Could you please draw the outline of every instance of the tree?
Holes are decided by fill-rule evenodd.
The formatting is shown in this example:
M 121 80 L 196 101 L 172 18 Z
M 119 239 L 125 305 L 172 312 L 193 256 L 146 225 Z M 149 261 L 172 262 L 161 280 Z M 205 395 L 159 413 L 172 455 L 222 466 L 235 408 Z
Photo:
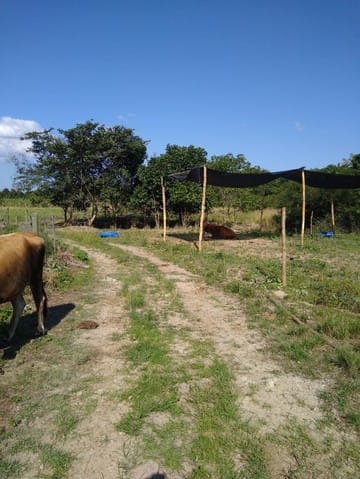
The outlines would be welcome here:
M 101 202 L 108 201 L 112 208 L 114 214 L 118 213 L 121 204 L 128 202 L 134 185 L 134 180 L 139 166 L 144 162 L 146 155 L 146 142 L 139 137 L 134 135 L 133 130 L 119 126 L 108 128 L 93 121 L 89 121 L 67 130 L 58 129 L 58 135 L 52 134 L 52 129 L 41 132 L 31 132 L 25 135 L 24 139 L 32 139 L 32 145 L 29 150 L 37 160 L 33 163 L 26 161 L 17 162 L 17 183 L 27 190 L 38 186 L 42 193 L 51 199 L 52 203 L 62 207 L 64 211 L 65 221 L 71 220 L 71 211 L 75 208 L 86 210 L 89 206 L 91 210 L 88 220 L 90 226 L 95 219 Z
M 216 204 L 225 208 L 228 216 L 230 222 L 231 210 L 235 211 L 236 208 L 245 211 L 260 208 L 263 195 L 258 188 L 231 188 L 209 187 L 209 193 L 213 195 L 215 203 Z M 208 164 L 208 167 L 218 171 L 233 173 L 259 173 L 263 171 L 258 167 L 253 167 L 242 154 L 234 155 L 229 153 L 229 154 L 217 156 L 212 156 Z
M 116 126 L 105 130 L 103 126 L 101 130 L 105 144 L 105 151 L 103 168 L 101 174 L 102 187 L 100 196 L 103 201 L 108 202 L 115 217 L 119 214 L 121 207 L 127 206 L 131 199 L 132 194 L 136 184 L 139 169 L 142 165 L 146 157 L 146 143 L 138 137 L 133 135 L 132 130 L 126 129 L 122 127 Z
M 169 209 L 178 216 L 179 221 L 182 226 L 187 225 L 190 214 L 198 212 L 201 202 L 201 194 L 202 190 L 201 186 L 195 183 L 184 182 L 173 179 L 166 179 L 168 197 L 167 202 Z M 165 154 L 161 155 L 164 174 L 169 174 L 193 168 L 199 166 L 203 166 L 206 162 L 207 153 L 203 148 L 197 147 L 191 145 L 187 147 L 182 147 L 175 145 L 167 145 Z
M 335 206 L 335 212 L 337 219 L 337 224 L 341 227 L 348 231 L 359 230 L 360 228 L 360 189 L 346 189 L 344 190 L 328 190 L 328 196 L 331 196 Z M 360 154 L 352 154 L 349 158 L 344 160 L 335 167 L 327 167 L 326 171 L 340 174 L 355 175 L 360 175 Z
M 206 162 L 207 153 L 203 148 L 192 146 L 167 145 L 165 153 L 159 156 L 155 156 L 150 159 L 147 165 L 143 167 L 139 170 L 139 183 L 134 192 L 134 206 L 141 208 L 145 212 L 150 212 L 154 215 L 156 223 L 159 224 L 160 214 L 162 207 L 161 184 L 161 176 L 163 176 L 166 184 L 167 204 L 169 211 L 177 215 L 181 225 L 187 225 L 189 214 L 198 212 L 201 201 L 201 188 L 198 184 L 178 181 L 165 177 L 169 174 L 204 165 Z
M 131 205 L 135 208 L 141 211 L 141 213 L 147 216 L 151 216 L 154 218 L 156 226 L 160 228 L 160 218 L 162 207 L 161 176 L 163 176 L 165 171 L 164 158 L 155 156 L 148 161 L 147 165 L 143 165 L 139 168 L 137 177 L 138 183 L 134 190 L 131 200 Z
M 68 152 L 68 148 L 63 138 L 52 135 L 52 129 L 41 132 L 28 132 L 23 139 L 32 139 L 32 146 L 28 149 L 38 161 L 32 162 L 22 156 L 14 159 L 17 170 L 17 174 L 15 182 L 18 188 L 28 193 L 37 188 L 41 195 L 48 199 L 51 203 L 62 208 L 64 212 L 65 224 L 71 219 L 72 211 L 76 201 L 76 188 L 72 181 L 73 177 L 72 169 L 73 169 L 72 159 Z
M 313 214 L 314 225 L 323 228 L 331 228 L 331 203 L 335 204 L 335 214 L 337 227 L 350 231 L 355 230 L 360 228 L 360 189 L 331 189 L 306 187 L 306 225 L 310 226 L 310 218 Z M 279 180 L 278 186 L 279 186 L 278 192 L 274 195 L 274 205 L 278 207 L 286 205 L 287 209 L 287 225 L 289 230 L 299 231 L 301 226 L 302 190 L 301 185 L 291 181 Z M 318 171 L 334 174 L 355 175 L 360 175 L 360 154 L 349 156 L 351 157 L 335 165 L 330 165 Z

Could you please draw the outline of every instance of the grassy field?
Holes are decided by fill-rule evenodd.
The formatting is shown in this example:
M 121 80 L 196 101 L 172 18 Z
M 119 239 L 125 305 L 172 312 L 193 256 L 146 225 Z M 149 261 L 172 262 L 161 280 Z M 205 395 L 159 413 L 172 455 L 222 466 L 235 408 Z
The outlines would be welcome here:
M 249 323 L 253 327 L 259 328 L 271 341 L 273 353 L 282 355 L 287 361 L 288 367 L 313 377 L 328 373 L 336 379 L 333 389 L 323 396 L 328 402 L 329 415 L 334 407 L 344 423 L 360 428 L 359 399 L 360 385 L 359 380 L 360 358 L 360 285 L 359 262 L 360 236 L 355 234 L 338 234 L 335 238 L 307 237 L 303 248 L 300 244 L 300 237 L 294 236 L 288 239 L 287 286 L 284 290 L 285 297 L 279 301 L 273 291 L 281 290 L 281 244 L 277 236 L 244 233 L 237 242 L 205 241 L 201 254 L 193 244 L 197 234 L 179 230 L 170 232 L 168 241 L 162 241 L 159 233 L 123 231 L 121 241 L 144 246 L 154 251 L 163 258 L 176 263 L 203 277 L 207 284 L 221 286 L 224 290 L 240 297 L 245 306 Z
M 250 327 L 260 329 L 268 340 L 270 354 L 277 358 L 290 371 L 312 378 L 327 378 L 330 386 L 321 394 L 324 411 L 324 428 L 327 421 L 339 430 L 353 430 L 356 435 L 360 428 L 359 403 L 360 384 L 359 380 L 360 358 L 359 338 L 360 330 L 360 286 L 358 265 L 360 236 L 338 234 L 335 238 L 307 237 L 304 246 L 300 246 L 300 237 L 294 236 L 288 239 L 288 283 L 285 289 L 281 286 L 281 246 L 278 236 L 243 233 L 237 242 L 205 241 L 203 250 L 200 254 L 195 245 L 196 232 L 178 229 L 169 232 L 169 238 L 164 242 L 159 231 L 141 231 L 129 230 L 121 232 L 120 242 L 145 247 L 165 260 L 178 264 L 199 275 L 210 285 L 215 285 L 240 298 L 245 308 Z M 345 454 L 356 455 L 351 459 L 360 461 L 350 445 Z
M 69 316 L 68 322 L 40 341 L 29 342 L 18 351 L 16 366 L 5 360 L 0 361 L 5 373 L 13 375 L 7 389 L 2 389 L 1 412 L 9 418 L 0 430 L 3 451 L 0 455 L 0 476 L 6 478 L 19 477 L 68 478 L 74 458 L 66 444 L 77 435 L 78 426 L 88 420 L 97 407 L 96 385 L 102 380 L 94 374 L 82 375 L 96 357 L 93 351 L 76 343 L 73 332 L 75 323 L 86 317 L 86 305 L 97 305 L 90 291 L 95 290 L 96 271 L 83 248 L 90 247 L 109 255 L 116 262 L 118 270 L 113 272 L 120 281 L 118 296 L 128 319 L 127 330 L 112 334 L 111 341 L 125 364 L 123 374 L 127 375 L 126 387 L 109 395 L 109 404 L 125 405 L 125 412 L 113 422 L 114 432 L 129 438 L 118 466 L 117 478 L 132 478 L 131 466 L 140 455 L 144 458 L 161 458 L 161 464 L 176 477 L 191 479 L 221 478 L 226 479 L 336 477 L 355 477 L 360 465 L 360 457 L 356 440 L 360 425 L 359 409 L 360 327 L 359 235 L 338 235 L 334 238 L 307 237 L 303 248 L 297 236 L 288 238 L 288 283 L 286 289 L 281 286 L 281 247 L 278 235 L 247 231 L 240 232 L 237 240 L 229 242 L 206 240 L 201 254 L 196 247 L 197 230 L 173 229 L 164 243 L 159 230 L 121 230 L 118 244 L 139 246 L 161 258 L 199 275 L 205 283 L 241 300 L 249 327 L 260 331 L 266 339 L 267 354 L 290 373 L 324 381 L 328 385 L 321 393 L 322 419 L 316 426 L 316 434 L 299 423 L 291 422 L 271 433 L 264 434 L 255 423 L 242 418 L 234 386 L 234 371 L 215 351 L 213 343 L 193 338 L 185 328 L 177 331 L 167 323 L 170 316 L 186 314 L 172 281 L 165 279 L 153 265 L 111 246 L 111 240 L 100 239 L 97 231 L 80 228 L 59 230 L 57 239 L 74 241 L 81 246 L 72 249 L 70 260 L 64 247 L 60 255 L 48 258 L 47 273 L 51 279 L 49 284 L 56 294 L 77 299 L 77 313 Z M 280 475 L 271 468 L 271 455 L 275 451 L 285 451 L 293 459 L 286 475 Z M 33 460 L 42 464 L 40 475 L 24 475 L 24 462 Z M 44 435 L 35 418 L 42 414 L 49 424 Z M 173 354 L 180 343 L 184 352 L 179 358 Z M 9 309 L 2 309 L 2 332 Z M 339 441 L 341 433 L 348 434 L 348 439 Z M 80 393 L 86 399 L 80 404 L 77 399 Z M 30 331 L 26 328 L 19 334 L 28 335 Z M 73 377 L 73 370 L 78 370 L 78 378 Z
M 3 206 L 0 206 L 0 220 L 7 225 L 8 224 L 15 225 L 19 223 L 26 222 L 31 218 L 31 215 L 37 214 L 41 218 L 53 217 L 56 219 L 63 218 L 63 213 L 61 208 L 57 207 L 39 207 L 11 206 L 7 207 Z

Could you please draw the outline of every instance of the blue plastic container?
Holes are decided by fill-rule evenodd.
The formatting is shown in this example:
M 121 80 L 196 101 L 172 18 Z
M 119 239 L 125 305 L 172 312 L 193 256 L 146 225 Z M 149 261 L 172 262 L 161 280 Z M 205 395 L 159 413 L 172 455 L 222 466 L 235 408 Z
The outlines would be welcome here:
M 325 231 L 321 232 L 321 235 L 324 237 L 333 237 L 334 235 L 335 234 L 331 231 Z
M 102 238 L 106 238 L 110 237 L 117 238 L 119 237 L 119 233 L 115 231 L 106 231 L 99 233 L 99 235 Z

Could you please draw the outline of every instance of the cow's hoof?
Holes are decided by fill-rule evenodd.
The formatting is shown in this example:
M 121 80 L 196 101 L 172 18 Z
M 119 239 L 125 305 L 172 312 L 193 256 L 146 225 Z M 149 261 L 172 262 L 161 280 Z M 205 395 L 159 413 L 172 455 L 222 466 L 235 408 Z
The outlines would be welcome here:
M 37 340 L 38 339 L 48 334 L 46 333 L 48 332 L 45 328 L 43 332 L 36 331 L 34 336 Z

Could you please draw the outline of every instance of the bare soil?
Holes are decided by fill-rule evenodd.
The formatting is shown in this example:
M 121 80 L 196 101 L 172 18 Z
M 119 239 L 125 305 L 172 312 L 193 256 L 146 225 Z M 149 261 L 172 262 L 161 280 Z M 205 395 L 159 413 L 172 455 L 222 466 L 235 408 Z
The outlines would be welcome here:
M 250 420 L 259 423 L 264 433 L 275 430 L 292 417 L 311 428 L 321 416 L 319 394 L 326 385 L 320 381 L 313 381 L 286 372 L 266 354 L 264 339 L 259 333 L 248 328 L 240 303 L 216 289 L 205 285 L 200 278 L 173 264 L 165 262 L 142 248 L 115 244 L 129 253 L 141 257 L 154 264 L 166 277 L 174 282 L 183 302 L 185 313 L 171 316 L 168 321 L 175 328 L 186 328 L 196 338 L 207 339 L 214 343 L 218 355 L 227 361 L 235 375 L 240 410 Z M 125 329 L 126 325 L 119 318 L 123 317 L 121 303 L 116 293 L 120 285 L 111 275 L 116 269 L 115 262 L 102 253 L 94 250 L 86 250 L 96 264 L 98 281 L 93 294 L 98 297 L 94 306 L 89 307 L 87 318 L 96 320 L 100 325 L 96 330 L 80 333 L 77 340 L 92 346 L 97 358 L 93 365 L 94 373 L 102 376 L 100 400 L 97 409 L 81 424 L 79 432 L 81 440 L 76 439 L 70 448 L 76 456 L 69 477 L 116 478 L 119 458 L 131 453 L 132 445 L 113 428 L 114 418 L 119 415 L 119 410 L 115 410 L 113 402 L 106 399 L 106 391 L 110 392 L 121 386 L 123 365 L 115 343 L 111 341 L 111 334 Z M 138 464 L 131 471 L 130 479 L 149 478 L 163 467 L 151 461 Z M 274 461 L 274 475 L 288 469 L 293 459 L 282 454 L 279 460 Z
M 269 356 L 263 335 L 247 326 L 241 303 L 231 295 L 226 295 L 218 289 L 208 286 L 197 276 L 173 264 L 163 261 L 143 248 L 114 244 L 118 247 L 155 265 L 164 276 L 173 281 L 184 305 L 184 313 L 173 314 L 167 319 L 173 328 L 186 328 L 194 338 L 208 339 L 214 344 L 217 354 L 226 361 L 234 373 L 240 411 L 244 417 L 257 425 L 263 434 L 272 433 L 292 418 L 315 432 L 317 421 L 322 418 L 319 395 L 328 385 L 324 381 L 307 379 L 287 372 Z M 117 265 L 116 261 L 100 251 L 80 246 L 88 253 L 96 268 L 96 281 L 90 293 L 93 301 L 83 305 L 84 311 L 83 318 L 97 323 L 99 327 L 92 329 L 76 329 L 76 345 L 88 350 L 91 357 L 78 371 L 74 371 L 74 381 L 91 375 L 99 378 L 93 393 L 96 400 L 96 406 L 77 427 L 76 432 L 65 439 L 61 446 L 74 456 L 69 474 L 69 478 L 112 479 L 123 477 L 131 479 L 145 479 L 166 477 L 162 465 L 155 462 L 133 458 L 134 447 L 131 440 L 124 434 L 115 430 L 114 424 L 127 405 L 113 401 L 111 395 L 123 387 L 129 374 L 118 344 L 112 337 L 126 330 L 128 321 L 122 300 L 118 293 L 122 282 L 116 277 Z M 273 477 L 291 477 L 285 474 L 292 469 L 294 459 L 280 447 L 271 452 L 271 466 Z M 24 474 L 23 479 L 40 477 L 41 469 L 31 468 Z M 7 377 L 17 365 L 15 359 L 0 378 L 2 385 L 6 384 Z M 129 461 L 129 469 L 124 477 L 119 475 L 120 464 Z M 86 391 L 79 390 L 75 399 L 80 403 L 85 399 Z M 41 427 L 46 428 L 45 419 L 38 418 Z M 181 355 L 181 343 L 175 353 Z

